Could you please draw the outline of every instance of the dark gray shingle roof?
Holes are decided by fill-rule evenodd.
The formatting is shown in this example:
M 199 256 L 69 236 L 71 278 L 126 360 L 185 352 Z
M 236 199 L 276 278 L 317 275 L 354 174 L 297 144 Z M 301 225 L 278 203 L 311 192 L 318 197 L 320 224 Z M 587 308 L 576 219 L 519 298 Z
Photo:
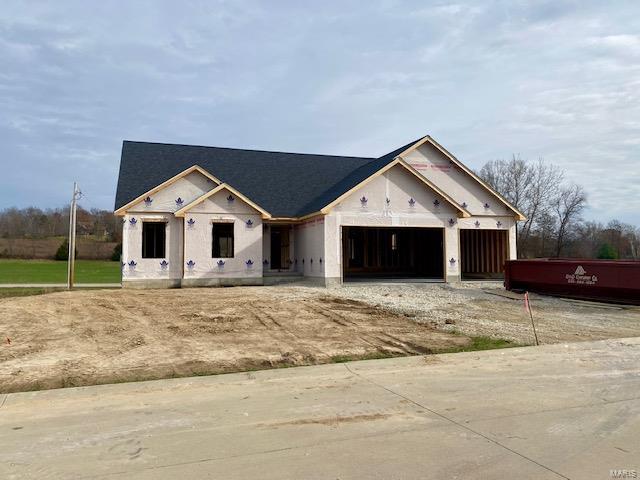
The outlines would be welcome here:
M 172 177 L 194 165 L 200 166 L 219 179 L 235 188 L 274 216 L 281 217 L 296 217 L 316 212 L 393 160 L 401 152 L 418 141 L 416 140 L 379 158 L 352 157 L 274 152 L 200 146 L 124 141 L 122 151 L 115 205 L 115 209 L 119 208 Z

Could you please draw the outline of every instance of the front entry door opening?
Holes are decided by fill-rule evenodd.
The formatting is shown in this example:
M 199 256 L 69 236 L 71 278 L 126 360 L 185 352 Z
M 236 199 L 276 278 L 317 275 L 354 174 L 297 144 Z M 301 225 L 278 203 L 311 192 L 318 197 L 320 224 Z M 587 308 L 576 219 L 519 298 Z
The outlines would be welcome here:
M 289 239 L 289 234 L 290 230 L 289 226 L 271 226 L 270 243 L 270 257 L 271 259 L 270 270 L 288 270 L 290 266 Z
M 399 279 L 405 278 L 444 279 L 444 248 L 443 229 L 436 228 L 390 227 L 342 227 L 343 249 L 343 275 L 344 279 L 365 278 L 376 278 Z

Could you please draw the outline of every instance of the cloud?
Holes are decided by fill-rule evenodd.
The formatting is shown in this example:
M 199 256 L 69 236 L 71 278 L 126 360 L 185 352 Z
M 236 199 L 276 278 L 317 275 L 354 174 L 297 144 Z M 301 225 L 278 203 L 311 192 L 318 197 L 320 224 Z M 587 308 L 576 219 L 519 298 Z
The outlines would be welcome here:
M 302 2 L 208 1 L 21 2 L 9 0 L 0 12 L 0 154 L 6 173 L 0 180 L 0 206 L 56 206 L 66 202 L 72 180 L 81 182 L 88 207 L 112 208 L 122 139 L 132 139 L 297 151 L 369 155 L 380 155 L 428 132 L 475 169 L 486 161 L 518 153 L 532 159 L 542 157 L 567 169 L 567 177 L 583 184 L 589 193 L 591 218 L 617 218 L 640 223 L 640 186 L 636 165 L 640 152 L 640 62 L 640 5 L 635 2 L 601 2 L 596 0 L 502 1 L 363 2 L 330 0 L 315 5 Z

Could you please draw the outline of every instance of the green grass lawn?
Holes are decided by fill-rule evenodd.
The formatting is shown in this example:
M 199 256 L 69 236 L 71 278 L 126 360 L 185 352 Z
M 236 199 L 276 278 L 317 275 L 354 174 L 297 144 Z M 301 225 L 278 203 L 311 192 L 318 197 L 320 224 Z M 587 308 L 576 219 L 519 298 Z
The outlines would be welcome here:
M 46 293 L 49 291 L 55 291 L 54 287 L 50 289 L 40 288 L 0 288 L 0 301 L 4 298 L 28 296 L 39 295 Z
M 449 353 L 468 352 L 495 349 L 508 348 L 526 346 L 526 345 L 517 343 L 506 339 L 489 337 L 487 336 L 470 336 L 471 340 L 470 344 L 464 347 L 454 347 L 441 353 Z M 458 334 L 460 333 L 454 330 L 453 334 Z
M 67 261 L 2 259 L 0 263 L 0 284 L 13 283 L 23 284 L 50 283 L 67 283 Z M 121 279 L 120 262 L 89 260 L 76 260 L 75 283 L 119 283 Z

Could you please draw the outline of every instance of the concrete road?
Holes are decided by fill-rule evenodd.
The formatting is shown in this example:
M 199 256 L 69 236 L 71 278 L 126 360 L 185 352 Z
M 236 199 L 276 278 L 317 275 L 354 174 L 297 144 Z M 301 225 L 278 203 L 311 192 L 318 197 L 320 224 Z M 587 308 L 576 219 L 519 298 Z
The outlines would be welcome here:
M 67 288 L 67 283 L 32 283 L 26 284 L 8 283 L 4 284 L 0 283 L 0 288 L 5 288 L 9 289 L 14 288 Z M 82 289 L 93 288 L 98 289 L 105 288 L 109 289 L 116 288 L 122 288 L 121 283 L 74 283 L 74 289 Z
M 640 338 L 619 340 L 337 364 L 216 376 L 0 395 L 0 478 L 217 479 L 370 479 L 610 479 L 612 470 L 640 471 Z

